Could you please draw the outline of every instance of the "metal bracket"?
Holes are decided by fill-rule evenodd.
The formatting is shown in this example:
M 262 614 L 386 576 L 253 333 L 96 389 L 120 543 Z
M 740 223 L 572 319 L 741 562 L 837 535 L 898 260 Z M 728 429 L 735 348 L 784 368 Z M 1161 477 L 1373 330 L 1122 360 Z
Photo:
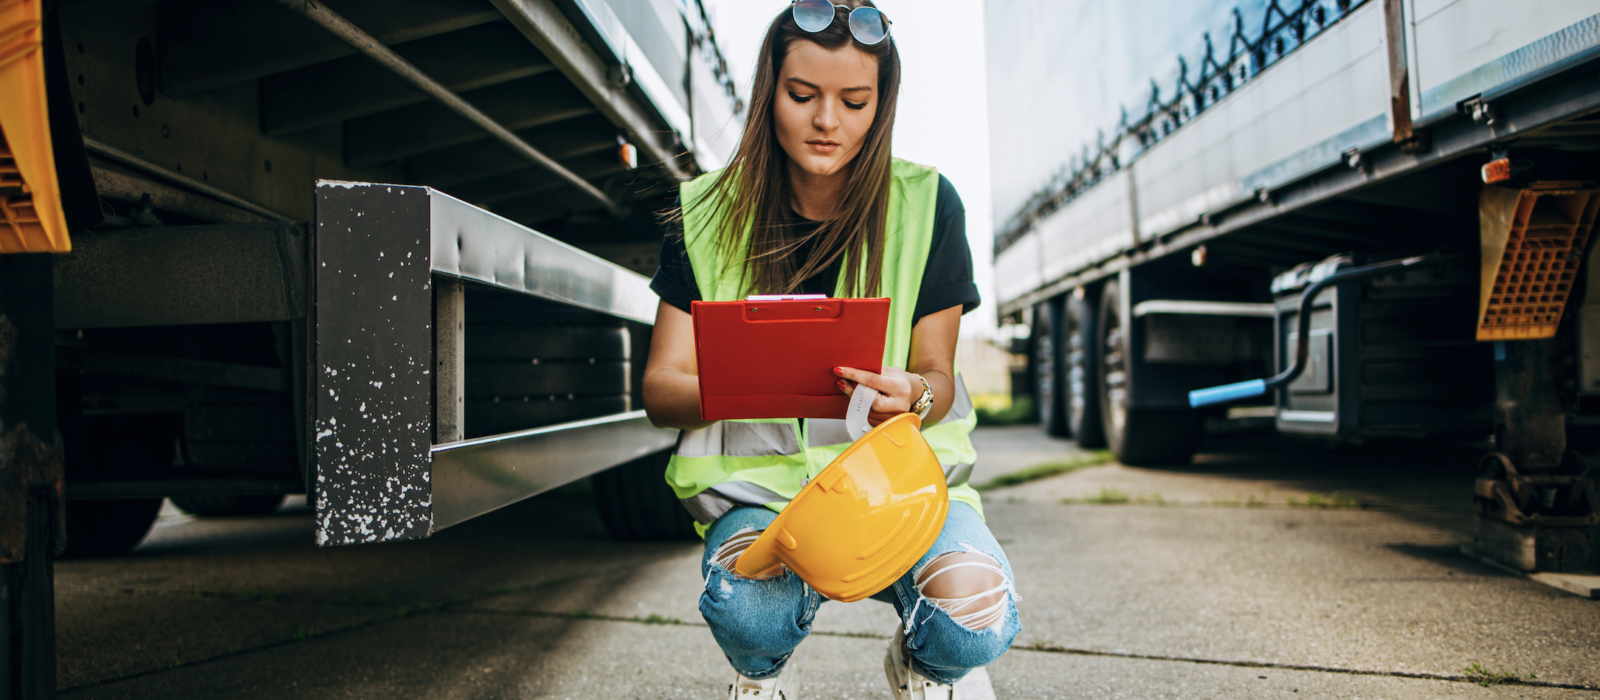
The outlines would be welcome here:
M 1513 524 L 1532 524 L 1573 527 L 1600 524 L 1600 504 L 1586 464 L 1576 452 L 1566 452 L 1561 469 L 1566 474 L 1521 474 L 1509 456 L 1499 452 L 1490 452 L 1480 460 L 1482 475 L 1475 481 L 1474 498 L 1479 507 L 1480 515 Z

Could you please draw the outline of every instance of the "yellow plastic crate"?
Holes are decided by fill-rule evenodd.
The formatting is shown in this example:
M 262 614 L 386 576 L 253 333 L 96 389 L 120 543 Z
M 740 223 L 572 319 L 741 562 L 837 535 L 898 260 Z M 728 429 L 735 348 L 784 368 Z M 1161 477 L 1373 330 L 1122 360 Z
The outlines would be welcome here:
M 0 0 L 0 253 L 45 252 L 70 252 L 70 242 L 62 209 L 50 135 L 46 103 L 43 62 L 42 0 Z
M 1486 186 L 1480 199 L 1481 269 L 1480 309 L 1477 336 L 1478 341 L 1521 340 L 1553 337 L 1577 280 L 1584 250 L 1600 206 L 1600 190 L 1594 182 L 1547 181 L 1533 183 L 1521 190 Z

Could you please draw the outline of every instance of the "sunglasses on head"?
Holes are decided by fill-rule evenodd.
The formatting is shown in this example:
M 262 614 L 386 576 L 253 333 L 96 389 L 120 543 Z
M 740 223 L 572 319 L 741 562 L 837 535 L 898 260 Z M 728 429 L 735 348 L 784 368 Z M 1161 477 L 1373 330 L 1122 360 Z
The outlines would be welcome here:
M 848 20 L 849 31 L 855 40 L 865 45 L 875 45 L 884 41 L 889 35 L 891 21 L 878 10 L 871 7 L 858 7 L 849 11 Z M 803 30 L 814 33 L 824 30 L 834 21 L 836 8 L 851 9 L 843 5 L 835 6 L 828 0 L 792 0 L 792 16 L 797 25 Z

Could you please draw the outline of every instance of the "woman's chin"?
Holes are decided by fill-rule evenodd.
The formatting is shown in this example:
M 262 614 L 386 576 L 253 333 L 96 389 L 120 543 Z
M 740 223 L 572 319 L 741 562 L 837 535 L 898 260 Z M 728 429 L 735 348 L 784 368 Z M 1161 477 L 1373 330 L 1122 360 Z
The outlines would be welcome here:
M 808 175 L 816 177 L 827 177 L 842 171 L 844 163 L 839 162 L 838 158 L 831 156 L 825 157 L 807 153 L 796 159 L 791 156 L 791 160 L 798 166 L 800 170 Z

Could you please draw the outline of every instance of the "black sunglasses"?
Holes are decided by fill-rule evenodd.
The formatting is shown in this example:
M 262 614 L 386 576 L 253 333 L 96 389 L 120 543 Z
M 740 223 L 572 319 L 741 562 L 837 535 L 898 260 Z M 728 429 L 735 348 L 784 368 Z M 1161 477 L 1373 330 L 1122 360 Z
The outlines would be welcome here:
M 859 7 L 849 11 L 848 27 L 855 40 L 865 45 L 876 45 L 888 38 L 892 22 L 876 8 L 868 7 Z M 829 27 L 836 17 L 835 8 L 851 9 L 845 6 L 835 6 L 828 0 L 792 0 L 792 16 L 797 25 L 804 30 L 812 33 L 819 32 Z

